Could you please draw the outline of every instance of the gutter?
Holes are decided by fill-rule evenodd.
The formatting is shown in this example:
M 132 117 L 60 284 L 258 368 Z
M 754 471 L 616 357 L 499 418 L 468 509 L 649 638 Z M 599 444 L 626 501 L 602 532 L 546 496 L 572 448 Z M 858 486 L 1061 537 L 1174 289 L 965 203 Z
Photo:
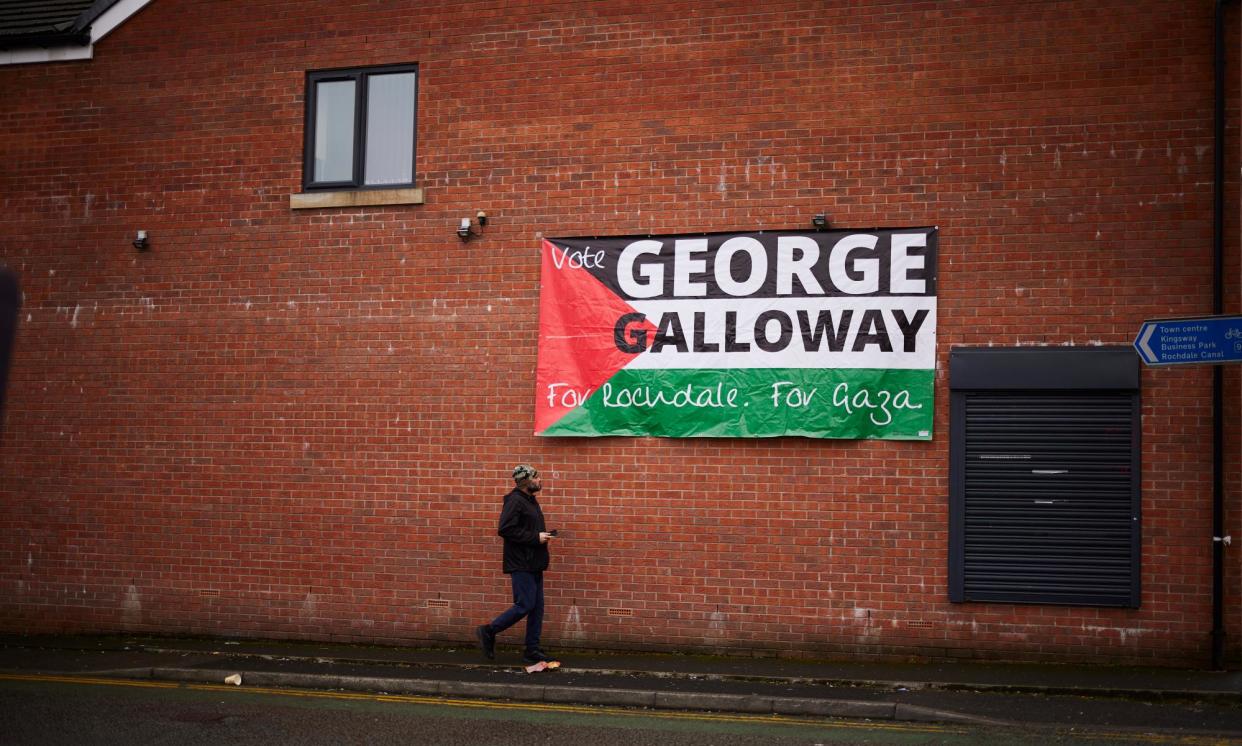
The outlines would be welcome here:
M 17 49 L 35 47 L 48 47 L 68 45 L 87 46 L 91 44 L 90 26 L 80 30 L 58 31 L 48 31 L 0 36 L 0 50 Z

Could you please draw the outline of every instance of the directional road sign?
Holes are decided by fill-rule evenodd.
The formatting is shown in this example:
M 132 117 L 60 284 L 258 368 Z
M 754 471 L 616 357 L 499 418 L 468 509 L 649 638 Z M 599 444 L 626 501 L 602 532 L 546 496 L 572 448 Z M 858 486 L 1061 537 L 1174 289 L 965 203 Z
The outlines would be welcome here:
M 1195 318 L 1152 320 L 1144 322 L 1133 344 L 1144 362 L 1149 365 L 1192 364 L 1212 364 L 1242 361 L 1242 316 L 1211 316 Z

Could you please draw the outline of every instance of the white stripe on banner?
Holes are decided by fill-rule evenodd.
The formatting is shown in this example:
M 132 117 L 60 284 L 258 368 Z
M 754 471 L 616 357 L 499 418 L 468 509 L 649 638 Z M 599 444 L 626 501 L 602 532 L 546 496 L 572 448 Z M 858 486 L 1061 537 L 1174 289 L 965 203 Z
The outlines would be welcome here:
M 618 324 L 617 334 L 629 345 L 646 349 L 625 367 L 629 369 L 831 368 L 932 369 L 935 364 L 936 297 L 921 296 L 845 297 L 677 299 L 630 302 L 659 331 L 652 333 L 633 328 L 639 319 L 631 319 L 629 325 Z

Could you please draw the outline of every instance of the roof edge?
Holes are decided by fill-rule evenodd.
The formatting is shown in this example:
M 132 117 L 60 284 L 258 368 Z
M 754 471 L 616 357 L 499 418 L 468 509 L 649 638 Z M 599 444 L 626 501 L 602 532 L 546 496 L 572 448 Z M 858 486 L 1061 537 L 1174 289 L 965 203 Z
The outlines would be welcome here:
M 92 59 L 94 46 L 118 27 L 126 22 L 154 0 L 95 0 L 67 29 L 54 31 L 48 30 L 24 34 L 0 35 L 0 66 L 19 64 L 29 64 Z
M 89 30 L 91 24 L 113 6 L 117 4 L 121 0 L 95 0 L 95 2 L 77 18 L 73 25 L 74 31 L 80 31 Z

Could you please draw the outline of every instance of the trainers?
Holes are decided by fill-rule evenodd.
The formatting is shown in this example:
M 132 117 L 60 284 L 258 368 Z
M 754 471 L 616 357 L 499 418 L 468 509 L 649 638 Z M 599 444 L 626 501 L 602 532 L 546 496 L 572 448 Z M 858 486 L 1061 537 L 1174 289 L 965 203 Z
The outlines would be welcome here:
M 553 659 L 540 649 L 534 649 L 524 653 L 523 657 L 523 661 L 529 664 L 533 664 L 552 661 Z
M 476 636 L 481 651 L 487 660 L 494 660 L 495 656 L 495 634 L 489 629 L 488 625 L 480 625 L 476 630 Z

